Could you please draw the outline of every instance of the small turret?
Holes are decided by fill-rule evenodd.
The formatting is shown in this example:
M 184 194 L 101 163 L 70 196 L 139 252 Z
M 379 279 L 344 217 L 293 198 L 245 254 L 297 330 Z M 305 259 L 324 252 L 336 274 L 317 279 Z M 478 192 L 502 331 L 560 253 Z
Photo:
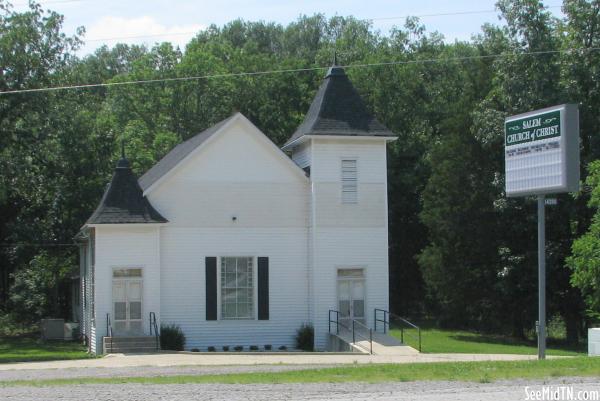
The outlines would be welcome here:
M 99 205 L 85 224 L 126 224 L 149 223 L 165 223 L 168 221 L 155 210 L 146 197 L 145 197 L 136 177 L 131 169 L 130 164 L 125 156 L 124 141 L 121 144 L 121 157 L 118 161 L 112 178 L 105 192 Z

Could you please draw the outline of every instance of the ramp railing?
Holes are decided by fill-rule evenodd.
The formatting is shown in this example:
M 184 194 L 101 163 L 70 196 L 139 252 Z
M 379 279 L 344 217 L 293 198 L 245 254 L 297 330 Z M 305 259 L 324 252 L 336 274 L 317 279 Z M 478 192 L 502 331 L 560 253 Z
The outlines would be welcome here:
M 344 328 L 352 334 L 352 344 L 356 346 L 356 341 L 357 337 L 361 338 L 369 342 L 369 348 L 368 350 L 370 354 L 373 354 L 373 330 L 367 326 L 363 323 L 355 319 L 350 320 L 352 321 L 351 327 L 347 326 L 341 322 L 339 318 L 340 312 L 336 310 L 329 310 L 329 333 L 332 333 L 332 323 L 335 327 L 335 334 L 339 336 L 340 327 Z M 359 328 L 365 329 L 369 332 L 368 336 L 360 332 Z
M 113 332 L 111 320 L 110 313 L 107 313 L 106 316 L 106 334 L 110 339 L 111 352 L 112 352 L 113 344 Z
M 390 320 L 392 320 L 400 331 L 401 342 L 404 344 L 405 336 L 414 340 L 418 345 L 418 351 L 422 353 L 422 339 L 420 327 L 407 320 L 384 309 L 374 308 L 374 323 L 375 331 L 377 331 L 379 322 L 382 327 L 382 331 L 384 334 L 388 332 L 390 327 Z M 409 331 L 407 331 L 414 328 L 417 332 L 416 336 Z
M 149 315 L 149 325 L 150 335 L 154 334 L 155 338 L 156 351 L 160 349 L 160 334 L 158 326 L 155 312 L 150 312 Z

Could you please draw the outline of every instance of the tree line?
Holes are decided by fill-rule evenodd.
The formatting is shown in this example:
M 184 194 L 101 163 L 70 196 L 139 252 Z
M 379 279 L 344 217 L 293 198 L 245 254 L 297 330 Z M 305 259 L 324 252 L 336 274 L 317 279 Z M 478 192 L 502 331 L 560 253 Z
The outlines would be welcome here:
M 596 214 L 600 179 L 599 157 L 600 63 L 600 1 L 564 0 L 564 18 L 556 18 L 536 0 L 500 0 L 496 5 L 502 24 L 485 24 L 469 41 L 447 42 L 439 32 L 429 32 L 416 17 L 382 35 L 367 21 L 351 17 L 302 16 L 290 24 L 237 20 L 201 31 L 182 49 L 164 41 L 151 47 L 122 44 L 100 47 L 92 54 L 80 57 L 77 52 L 86 39 L 83 27 L 70 37 L 63 32 L 63 16 L 31 2 L 27 11 L 17 12 L 5 0 L 0 0 L 0 91 L 238 73 L 273 70 L 307 69 L 301 72 L 170 81 L 0 95 L 0 312 L 14 321 L 33 322 L 43 316 L 67 316 L 70 279 L 78 257 L 73 238 L 97 204 L 112 173 L 122 139 L 135 172 L 140 176 L 172 147 L 238 110 L 244 114 L 277 144 L 282 145 L 301 122 L 326 71 L 313 68 L 329 66 L 335 50 L 341 65 L 396 63 L 346 69 L 349 76 L 376 117 L 400 137 L 388 149 L 391 310 L 400 315 L 435 320 L 439 325 L 502 332 L 524 338 L 534 327 L 537 313 L 537 265 L 535 199 L 506 199 L 503 188 L 503 125 L 505 116 L 562 103 L 578 103 L 580 112 L 582 176 L 586 182 L 579 194 L 558 194 L 558 204 L 547 209 L 548 314 L 564 320 L 568 339 L 575 342 L 600 311 L 600 217 Z

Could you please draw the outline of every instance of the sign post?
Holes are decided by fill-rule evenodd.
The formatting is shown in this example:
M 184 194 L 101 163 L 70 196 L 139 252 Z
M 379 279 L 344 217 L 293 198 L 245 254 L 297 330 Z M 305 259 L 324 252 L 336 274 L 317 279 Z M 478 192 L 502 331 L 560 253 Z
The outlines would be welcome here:
M 575 192 L 579 190 L 579 119 L 577 105 L 565 104 L 509 117 L 505 121 L 505 189 L 507 197 L 526 196 L 537 196 L 538 232 L 538 331 L 538 359 L 544 359 L 546 347 L 546 293 L 545 226 L 545 195 L 566 192 Z
M 546 285 L 545 246 L 545 195 L 538 195 L 537 203 L 538 223 L 538 359 L 545 359 L 546 341 L 546 306 L 545 291 Z

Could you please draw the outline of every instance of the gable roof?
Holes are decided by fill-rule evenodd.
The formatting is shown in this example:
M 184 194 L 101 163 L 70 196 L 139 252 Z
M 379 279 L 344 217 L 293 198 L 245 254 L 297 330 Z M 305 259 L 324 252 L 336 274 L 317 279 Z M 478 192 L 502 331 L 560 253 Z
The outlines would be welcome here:
M 228 122 L 235 117 L 235 114 L 210 127 L 189 139 L 179 144 L 174 148 L 149 170 L 144 174 L 140 178 L 138 182 L 142 189 L 145 191 L 160 178 L 174 167 L 193 151 L 219 130 L 223 126 Z
M 306 135 L 364 136 L 383 137 L 393 137 L 397 136 L 379 122 L 368 110 L 364 102 L 341 67 L 333 65 L 328 71 L 307 113 L 303 122 L 284 146 L 284 148 Z
M 137 179 L 131 169 L 128 160 L 123 157 L 118 162 L 111 180 L 103 196 L 99 205 L 85 224 L 126 224 L 149 223 L 164 223 L 169 222 L 155 210 L 143 193 Z
M 300 168 L 279 148 L 249 120 L 242 113 L 236 112 L 235 114 L 176 146 L 140 178 L 139 182 L 144 194 L 148 194 L 152 187 L 195 151 L 211 139 L 221 132 L 223 132 L 225 127 L 234 120 L 241 121 L 249 127 L 251 131 L 257 133 L 262 140 L 271 147 L 276 154 L 292 169 L 300 176 L 306 179 L 305 172 Z

